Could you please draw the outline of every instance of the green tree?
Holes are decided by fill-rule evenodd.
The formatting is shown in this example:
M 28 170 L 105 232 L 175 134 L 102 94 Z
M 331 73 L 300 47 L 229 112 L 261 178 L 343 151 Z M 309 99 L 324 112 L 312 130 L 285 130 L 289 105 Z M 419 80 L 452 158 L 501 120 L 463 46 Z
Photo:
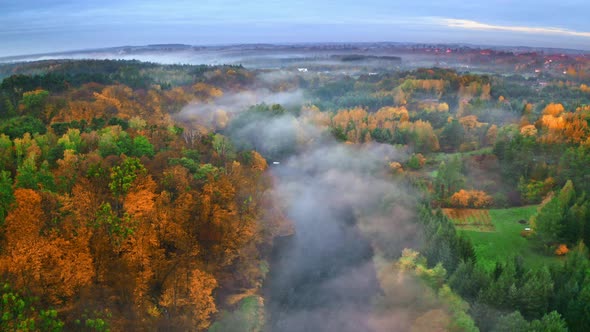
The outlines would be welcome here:
M 581 240 L 584 241 L 588 239 L 589 230 L 587 225 L 587 221 L 589 217 L 590 209 L 590 201 L 587 200 L 585 195 L 582 195 L 575 204 L 570 207 L 567 212 L 564 220 L 563 237 L 567 243 L 575 243 Z
M 506 315 L 502 315 L 498 320 L 492 332 L 518 332 L 522 331 L 524 332 L 529 331 L 530 325 L 528 321 L 523 317 L 519 311 L 515 311 L 511 313 Z
M 590 288 L 588 288 L 590 281 L 590 276 L 587 271 L 590 271 L 590 262 L 587 257 L 588 251 L 581 241 L 577 246 L 573 247 L 567 255 L 567 259 L 562 267 L 555 267 L 552 272 L 553 278 L 555 282 L 555 288 L 552 300 L 551 307 L 561 313 L 563 313 L 569 328 L 573 331 L 585 331 L 585 327 L 590 326 Z
M 566 220 L 566 213 L 569 209 L 575 198 L 575 193 L 572 181 L 567 181 L 563 188 L 559 191 L 558 195 L 550 200 L 538 213 L 535 217 L 535 231 L 540 242 L 544 244 L 552 243 L 562 240 L 564 228 Z
M 482 289 L 486 289 L 489 285 L 491 281 L 488 275 L 482 269 L 477 267 L 471 259 L 466 261 L 461 261 L 453 274 L 449 280 L 449 284 L 453 289 L 455 291 L 464 298 L 468 300 L 475 300 Z
M 557 197 L 554 197 L 541 209 L 535 217 L 535 230 L 537 239 L 543 244 L 553 243 L 560 239 L 563 227 L 564 212 Z
M 434 181 L 435 185 L 435 190 L 439 199 L 444 200 L 451 196 L 455 192 L 463 186 L 465 179 L 462 173 L 462 164 L 461 160 L 457 155 L 449 160 L 448 164 L 443 161 L 440 164 Z
M 519 133 L 503 133 L 504 137 L 496 142 L 494 149 L 494 154 L 499 158 L 502 174 L 507 180 L 517 183 L 522 176 L 527 181 L 533 172 L 534 168 L 538 166 L 543 160 L 538 152 L 538 145 L 534 137 L 530 136 L 524 136 Z
M 409 158 L 408 163 L 408 167 L 414 170 L 417 170 L 421 168 L 422 167 L 421 162 L 421 161 L 418 155 L 414 154 Z
M 572 180 L 580 191 L 584 191 L 590 193 L 590 170 L 587 165 L 590 165 L 590 149 L 584 146 L 580 146 L 576 148 L 569 148 L 564 152 L 559 161 L 559 166 L 557 169 L 557 178 L 560 183 L 564 183 L 568 180 Z
M 525 317 L 538 318 L 548 311 L 549 303 L 549 299 L 553 292 L 553 281 L 547 267 L 528 271 L 521 280 L 521 284 L 518 293 L 517 299 L 518 307 Z
M 120 217 L 112 209 L 110 203 L 103 203 L 98 210 L 94 226 L 97 228 L 102 228 L 108 235 L 110 240 L 115 246 L 119 246 L 129 236 L 135 232 L 135 225 L 129 216 L 126 214 Z
M 579 292 L 572 297 L 569 302 L 567 308 L 565 312 L 568 323 L 570 327 L 573 331 L 586 331 L 590 323 L 590 280 L 585 280 L 583 285 L 581 285 L 581 290 L 578 286 Z
M 8 171 L 0 171 L 0 225 L 3 225 L 9 209 L 14 200 L 12 185 L 12 180 Z
M 145 136 L 139 135 L 140 136 L 136 136 L 133 140 L 133 146 L 132 150 L 131 155 L 137 157 L 145 156 L 150 157 L 150 158 L 154 156 L 155 152 L 154 151 L 154 147 L 150 142 Z
M 122 130 L 120 126 L 112 126 L 106 128 L 102 130 L 99 138 L 98 147 L 99 152 L 103 158 L 110 155 L 130 154 L 133 149 L 133 141 L 126 132 Z
M 37 167 L 34 155 L 29 155 L 17 169 L 16 182 L 16 186 L 20 188 L 24 188 L 36 190 L 43 189 L 51 191 L 55 191 L 55 180 L 53 175 L 49 169 L 49 165 L 47 161 L 42 162 L 40 167 Z
M 46 134 L 46 128 L 44 124 L 38 119 L 34 117 L 28 116 L 21 116 L 12 118 L 0 125 L 0 132 L 6 134 L 12 139 L 22 137 L 25 133 L 36 134 Z
M 146 169 L 141 163 L 139 159 L 133 157 L 129 157 L 124 159 L 121 165 L 112 167 L 110 175 L 111 181 L 109 185 L 110 190 L 112 191 L 113 195 L 117 197 L 125 195 L 130 188 L 132 183 L 136 178 L 140 174 L 146 174 Z
M 496 267 L 492 274 L 492 281 L 487 289 L 484 289 L 479 295 L 478 299 L 482 302 L 493 307 L 511 310 L 517 309 L 517 302 L 518 290 L 517 286 L 518 282 L 517 275 L 517 270 L 513 261 L 509 260 L 504 264 L 497 263 Z
M 57 332 L 63 329 L 64 323 L 58 319 L 56 310 L 43 310 L 37 311 L 34 305 L 35 299 L 24 296 L 11 288 L 9 284 L 4 284 L 0 289 L 0 330 L 5 331 L 44 331 Z
M 57 143 L 63 146 L 64 150 L 68 149 L 73 150 L 80 153 L 83 142 L 80 133 L 79 129 L 75 129 L 70 128 L 62 137 L 58 139 Z
M 9 137 L 4 134 L 0 134 L 0 169 L 6 170 L 13 169 L 14 165 L 14 159 L 13 144 Z
M 576 192 L 575 192 L 573 184 L 571 180 L 568 180 L 563 187 L 559 192 L 558 198 L 561 208 L 565 210 L 565 209 L 569 208 L 573 201 L 575 197 Z
M 530 331 L 541 332 L 567 332 L 568 328 L 566 323 L 558 312 L 553 311 L 543 316 L 541 320 L 535 320 L 531 322 L 530 327 Z
M 109 184 L 109 188 L 117 200 L 116 210 L 120 211 L 122 199 L 123 199 L 131 187 L 138 175 L 145 175 L 147 171 L 139 159 L 134 157 L 129 157 L 124 159 L 120 165 L 111 168 L 110 175 L 111 182 Z
M 444 126 L 440 136 L 441 138 L 441 144 L 445 150 L 457 150 L 463 141 L 465 134 L 463 127 L 457 119 L 454 119 L 450 122 L 449 122 Z
M 49 92 L 45 90 L 37 90 L 33 91 L 25 92 L 22 97 L 21 104 L 24 108 L 24 112 L 31 114 L 33 116 L 38 117 L 42 112 L 47 100 L 49 96 Z
M 232 153 L 233 151 L 233 147 L 230 140 L 226 137 L 220 134 L 215 134 L 212 141 L 213 147 L 214 149 L 221 158 L 225 158 L 226 156 L 227 155 Z

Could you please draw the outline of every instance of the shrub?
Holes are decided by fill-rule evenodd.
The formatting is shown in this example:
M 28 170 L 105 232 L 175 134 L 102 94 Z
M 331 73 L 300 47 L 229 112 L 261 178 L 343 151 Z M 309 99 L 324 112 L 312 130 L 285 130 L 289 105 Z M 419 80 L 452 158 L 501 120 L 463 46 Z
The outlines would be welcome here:
M 413 154 L 408 161 L 408 167 L 415 170 L 420 169 L 426 164 L 426 158 L 420 153 L 416 153 L 418 154 Z
M 564 244 L 560 244 L 555 250 L 555 254 L 559 256 L 562 256 L 568 253 L 569 251 L 568 246 Z
M 455 207 L 470 207 L 481 208 L 490 206 L 493 202 L 492 197 L 483 191 L 473 190 L 467 190 L 461 189 L 461 190 L 452 195 L 450 199 L 450 204 Z

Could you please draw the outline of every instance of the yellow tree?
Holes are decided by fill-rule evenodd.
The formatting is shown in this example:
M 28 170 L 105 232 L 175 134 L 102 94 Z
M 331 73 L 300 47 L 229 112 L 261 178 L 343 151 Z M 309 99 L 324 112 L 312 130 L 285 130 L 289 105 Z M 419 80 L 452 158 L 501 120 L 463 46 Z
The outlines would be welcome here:
M 52 304 L 59 304 L 75 295 L 79 288 L 90 283 L 94 274 L 91 257 L 84 232 L 72 233 L 66 230 L 59 232 L 54 232 L 50 229 L 46 229 L 46 216 L 41 206 L 42 200 L 41 196 L 33 190 L 27 189 L 16 189 L 15 194 L 15 203 L 14 207 L 6 218 L 6 249 L 0 260 L 0 269 L 9 276 L 9 280 L 17 288 L 25 288 Z
M 218 311 L 213 296 L 213 292 L 218 286 L 217 281 L 213 275 L 199 269 L 179 269 L 171 274 L 164 285 L 162 294 L 159 300 L 159 305 L 167 310 L 173 322 L 169 323 L 170 327 L 185 330 L 205 330 L 210 324 L 211 315 Z

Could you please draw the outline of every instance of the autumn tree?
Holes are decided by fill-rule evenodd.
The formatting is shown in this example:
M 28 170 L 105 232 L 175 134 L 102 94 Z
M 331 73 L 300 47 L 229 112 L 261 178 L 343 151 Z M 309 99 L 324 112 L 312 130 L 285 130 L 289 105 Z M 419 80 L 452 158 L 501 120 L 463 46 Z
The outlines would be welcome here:
M 490 206 L 493 202 L 492 197 L 482 191 L 472 190 L 466 190 L 462 189 L 450 196 L 450 204 L 456 207 L 464 207 L 462 208 L 470 207 L 479 208 L 486 207 Z
M 33 190 L 27 189 L 18 189 L 14 191 L 15 201 L 15 207 L 11 210 L 6 219 L 7 251 L 0 260 L 0 266 L 5 273 L 9 273 L 12 283 L 19 289 L 25 287 L 39 295 L 43 295 L 48 302 L 55 304 L 61 304 L 64 300 L 72 297 L 77 291 L 81 287 L 89 284 L 94 273 L 92 266 L 92 259 L 87 247 L 78 245 L 77 239 L 67 239 L 45 230 L 47 221 L 46 215 L 41 206 L 42 200 L 41 196 Z
M 169 312 L 173 318 L 169 321 L 169 326 L 183 329 L 190 329 L 205 330 L 211 323 L 210 318 L 217 310 L 215 302 L 212 294 L 218 285 L 216 279 L 210 274 L 198 269 L 193 270 L 177 271 L 169 277 L 167 282 L 164 286 L 164 290 L 160 299 L 159 304 Z
M 112 167 L 110 171 L 110 177 L 111 181 L 109 184 L 109 188 L 114 196 L 117 200 L 116 209 L 119 210 L 123 199 L 127 194 L 136 178 L 140 175 L 146 175 L 146 169 L 141 163 L 139 159 L 130 157 L 131 158 L 125 158 L 120 165 Z

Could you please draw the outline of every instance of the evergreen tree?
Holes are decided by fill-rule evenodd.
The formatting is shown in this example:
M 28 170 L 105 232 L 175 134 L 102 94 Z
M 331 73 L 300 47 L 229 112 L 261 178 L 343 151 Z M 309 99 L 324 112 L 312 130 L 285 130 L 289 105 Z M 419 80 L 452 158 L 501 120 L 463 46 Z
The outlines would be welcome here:
M 558 312 L 553 311 L 543 316 L 541 320 L 535 320 L 531 322 L 529 331 L 542 332 L 567 332 L 568 328 L 566 323 Z
M 564 230 L 567 223 L 566 214 L 575 198 L 575 193 L 572 181 L 568 180 L 564 186 L 559 192 L 557 196 L 551 199 L 538 213 L 535 218 L 535 229 L 537 236 L 541 243 L 545 244 L 552 243 L 562 240 L 564 236 Z
M 480 285 L 475 282 L 475 278 L 473 278 L 475 268 L 473 263 L 471 261 L 467 262 L 461 261 L 454 272 L 449 279 L 449 284 L 455 292 L 456 292 L 462 297 L 466 299 L 471 299 L 478 294 L 481 289 Z
M 498 320 L 492 332 L 505 332 L 509 331 L 513 332 L 528 331 L 530 327 L 529 322 L 523 317 L 519 311 L 515 311 L 506 315 L 502 315 Z
M 539 212 L 535 218 L 535 230 L 537 238 L 542 244 L 546 244 L 558 241 L 561 237 L 563 228 L 564 210 L 561 206 L 558 198 L 554 196 Z
M 526 318 L 539 318 L 548 310 L 549 302 L 549 298 L 553 291 L 553 281 L 547 267 L 528 271 L 524 276 L 521 282 L 517 297 L 517 306 Z

